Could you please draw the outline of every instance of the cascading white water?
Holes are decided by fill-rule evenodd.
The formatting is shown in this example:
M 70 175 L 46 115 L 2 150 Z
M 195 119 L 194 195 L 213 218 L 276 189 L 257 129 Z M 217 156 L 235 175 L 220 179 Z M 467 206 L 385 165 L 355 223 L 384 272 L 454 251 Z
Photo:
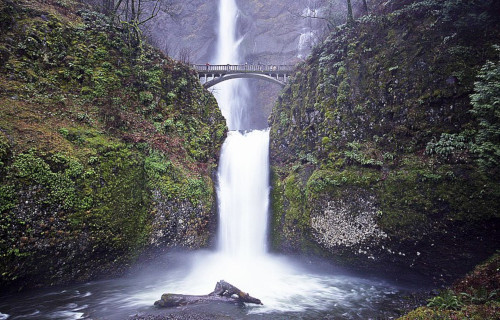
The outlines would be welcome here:
M 222 149 L 218 175 L 219 185 L 218 189 L 219 203 L 219 248 L 225 254 L 240 258 L 252 258 L 266 253 L 267 247 L 267 221 L 269 190 L 268 163 L 269 132 L 257 130 L 245 133 L 234 131 L 229 133 Z
M 243 38 L 237 36 L 237 24 L 239 13 L 235 0 L 220 0 L 219 5 L 219 17 L 218 38 L 216 54 L 214 61 L 217 64 L 223 65 L 228 64 L 241 64 L 239 52 L 239 46 Z M 229 130 L 239 130 L 244 129 L 244 124 L 245 114 L 243 110 L 245 101 L 248 101 L 249 93 L 244 81 L 240 80 L 234 80 L 236 81 L 224 82 L 216 86 L 215 93 L 222 113 L 226 120 Z
M 217 85 L 217 98 L 230 130 L 222 149 L 218 175 L 219 223 L 219 243 L 217 252 L 203 251 L 186 254 L 172 253 L 159 258 L 158 264 L 153 264 L 134 277 L 80 285 L 72 289 L 53 292 L 46 295 L 32 295 L 0 302 L 0 309 L 14 315 L 18 314 L 30 319 L 82 319 L 88 311 L 100 319 L 121 320 L 137 313 L 138 308 L 146 313 L 151 312 L 153 302 L 166 292 L 189 294 L 205 294 L 212 291 L 216 282 L 223 279 L 261 299 L 265 306 L 252 305 L 247 308 L 221 309 L 216 305 L 201 305 L 202 314 L 209 308 L 226 318 L 246 318 L 253 313 L 266 313 L 265 319 L 294 319 L 311 318 L 360 319 L 373 318 L 381 301 L 387 301 L 395 293 L 394 288 L 383 283 L 337 274 L 329 264 L 326 271 L 315 265 L 269 254 L 266 246 L 269 193 L 269 165 L 268 160 L 269 130 L 237 131 L 251 128 L 246 117 L 249 98 L 245 83 L 238 80 L 233 80 Z M 236 37 L 236 25 L 238 10 L 234 0 L 220 0 L 220 25 L 217 64 L 238 63 L 238 45 L 241 40 Z M 0 311 L 0 318 L 10 317 Z M 262 319 L 262 315 L 256 315 L 253 319 Z
M 302 12 L 302 17 L 307 17 L 302 23 L 302 29 L 299 38 L 297 49 L 297 57 L 300 59 L 304 59 L 311 49 L 314 43 L 315 36 L 315 30 L 318 29 L 313 27 L 313 19 L 317 18 L 320 8 L 318 8 L 309 1 L 308 0 L 307 6 Z
M 269 193 L 268 160 L 269 136 L 268 130 L 254 130 L 248 132 L 230 131 L 221 151 L 218 178 L 219 220 L 219 248 L 221 252 L 234 258 L 251 258 L 258 255 L 262 255 L 266 253 L 267 218 Z M 244 80 L 232 80 L 217 86 L 216 95 L 220 107 L 225 117 L 230 130 L 242 130 L 250 127 L 246 120 L 249 111 L 247 106 L 249 90 Z M 236 36 L 238 13 L 238 8 L 234 0 L 220 0 L 219 9 L 219 39 L 215 61 L 219 64 L 240 64 L 239 49 L 240 40 Z
M 277 315 L 280 319 L 282 314 L 307 312 L 337 309 L 336 314 L 347 314 L 352 308 L 357 315 L 370 308 L 383 291 L 391 291 L 382 285 L 365 280 L 339 275 L 333 276 L 330 269 L 328 273 L 320 272 L 309 264 L 306 269 L 302 262 L 272 255 L 267 250 L 267 235 L 269 196 L 269 130 L 252 130 L 248 118 L 249 91 L 244 80 L 233 80 L 217 84 L 214 92 L 230 130 L 222 148 L 219 165 L 217 190 L 219 209 L 218 247 L 216 252 L 198 252 L 183 258 L 182 268 L 177 270 L 169 270 L 162 281 L 156 279 L 155 287 L 143 294 L 136 295 L 136 302 L 145 305 L 165 292 L 174 292 L 190 294 L 205 294 L 211 291 L 216 282 L 223 279 L 261 299 L 265 306 L 249 306 L 246 313 L 265 313 Z M 241 63 L 238 52 L 241 39 L 237 37 L 238 8 L 234 0 L 220 0 L 219 9 L 219 38 L 215 60 L 217 64 Z
M 265 305 L 221 310 L 220 317 L 242 319 L 253 313 L 266 313 L 265 319 L 296 319 L 311 318 L 360 319 L 375 318 L 381 302 L 390 300 L 396 291 L 393 287 L 380 282 L 336 274 L 329 264 L 327 270 L 319 270 L 316 265 L 269 254 L 266 247 L 268 205 L 269 199 L 269 165 L 268 160 L 269 130 L 238 131 L 250 128 L 246 115 L 245 101 L 249 101 L 248 90 L 243 81 L 233 80 L 217 85 L 217 98 L 230 130 L 222 149 L 218 175 L 219 221 L 219 246 L 217 252 L 200 251 L 184 255 L 173 253 L 159 258 L 158 264 L 153 264 L 134 277 L 83 284 L 67 290 L 59 290 L 45 294 L 30 294 L 21 298 L 0 299 L 0 311 L 7 310 L 8 314 L 0 312 L 0 319 L 5 319 L 11 314 L 28 319 L 89 319 L 87 312 L 99 319 L 122 320 L 141 310 L 147 314 L 152 310 L 152 303 L 164 293 L 205 294 L 212 291 L 216 282 L 223 279 L 261 299 Z M 221 64 L 239 63 L 238 46 L 241 40 L 236 37 L 236 25 L 238 10 L 234 0 L 220 0 L 220 19 L 218 52 L 216 61 Z M 203 305 L 197 312 L 203 312 L 210 307 Z M 262 319 L 262 315 L 257 315 L 252 319 Z

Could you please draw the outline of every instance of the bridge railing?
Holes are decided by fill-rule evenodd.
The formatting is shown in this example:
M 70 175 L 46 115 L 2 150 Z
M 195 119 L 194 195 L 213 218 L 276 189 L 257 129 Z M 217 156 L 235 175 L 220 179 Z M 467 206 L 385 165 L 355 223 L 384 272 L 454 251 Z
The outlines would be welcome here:
M 267 65 L 259 64 L 255 65 L 251 64 L 245 64 L 233 65 L 229 64 L 225 65 L 216 65 L 206 64 L 204 65 L 198 64 L 193 65 L 194 69 L 200 73 L 205 73 L 220 72 L 224 73 L 245 72 L 271 73 L 289 73 L 293 71 L 293 66 L 285 65 Z

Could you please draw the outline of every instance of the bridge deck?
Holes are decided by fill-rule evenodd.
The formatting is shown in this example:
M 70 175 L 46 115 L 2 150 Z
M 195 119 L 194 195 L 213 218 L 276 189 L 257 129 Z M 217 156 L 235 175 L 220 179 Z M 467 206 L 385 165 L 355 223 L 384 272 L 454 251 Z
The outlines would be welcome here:
M 208 64 L 204 65 L 193 65 L 194 69 L 198 72 L 199 75 L 223 74 L 248 73 L 275 74 L 290 74 L 293 70 L 293 66 L 285 65 L 261 65 L 263 64 L 255 65 L 246 64 L 238 65 L 213 65 Z

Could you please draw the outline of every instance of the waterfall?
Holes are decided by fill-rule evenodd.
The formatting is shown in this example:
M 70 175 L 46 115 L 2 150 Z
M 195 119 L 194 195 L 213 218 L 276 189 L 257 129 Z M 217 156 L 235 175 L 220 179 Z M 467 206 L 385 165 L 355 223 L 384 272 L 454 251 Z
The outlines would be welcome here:
M 268 130 L 256 130 L 245 132 L 233 130 L 251 129 L 246 116 L 250 111 L 248 107 L 248 89 L 244 80 L 233 80 L 217 85 L 216 96 L 221 110 L 226 119 L 230 131 L 221 151 L 218 176 L 219 224 L 219 251 L 234 258 L 249 258 L 266 253 L 267 220 L 269 191 L 268 162 L 269 134 Z M 237 35 L 237 29 L 238 9 L 234 0 L 220 0 L 219 11 L 219 37 L 215 61 L 219 64 L 235 64 L 242 63 L 238 53 L 241 40 Z
M 214 60 L 216 64 L 242 64 L 239 52 L 239 46 L 244 37 L 238 37 L 237 30 L 237 23 L 239 15 L 239 10 L 234 0 L 220 0 L 219 7 L 219 15 L 218 38 L 216 54 Z M 218 101 L 221 111 L 227 122 L 229 130 L 239 130 L 246 129 L 245 119 L 249 118 L 244 113 L 245 105 L 249 97 L 249 91 L 244 80 L 232 80 L 234 81 L 224 82 L 217 86 L 214 93 Z
M 233 79 L 217 84 L 214 88 L 214 93 L 230 130 L 221 150 L 218 172 L 218 183 L 217 188 L 219 219 L 218 246 L 216 251 L 197 251 L 184 258 L 175 258 L 182 267 L 174 271 L 170 270 L 162 281 L 156 281 L 157 291 L 137 297 L 145 304 L 165 292 L 196 294 L 205 294 L 211 290 L 216 282 L 223 279 L 261 299 L 265 306 L 249 305 L 245 312 L 277 314 L 281 320 L 281 314 L 317 310 L 327 310 L 342 305 L 339 312 L 346 314 L 348 308 L 366 305 L 371 309 L 371 304 L 365 299 L 379 295 L 380 290 L 371 282 L 339 275 L 334 276 L 321 270 L 319 266 L 307 264 L 287 257 L 270 254 L 267 247 L 268 221 L 270 188 L 269 179 L 269 129 L 261 130 L 253 130 L 247 115 L 251 112 L 249 91 L 245 80 Z M 239 48 L 242 38 L 237 32 L 237 24 L 239 13 L 235 0 L 219 0 L 219 27 L 218 42 L 215 60 L 218 64 L 241 63 Z M 234 318 L 242 318 L 241 313 Z
M 172 315 L 184 318 L 279 319 L 368 319 L 378 317 L 377 310 L 393 299 L 396 289 L 384 283 L 340 274 L 330 264 L 326 265 L 303 257 L 299 259 L 269 254 L 267 247 L 267 220 L 270 188 L 269 183 L 269 130 L 253 130 L 249 120 L 249 91 L 244 80 L 233 80 L 217 84 L 215 94 L 230 130 L 222 148 L 219 165 L 217 190 L 219 214 L 218 246 L 217 251 L 206 250 L 192 251 L 186 253 L 173 251 L 159 256 L 157 261 L 138 264 L 136 271 L 123 278 L 79 284 L 65 289 L 55 288 L 50 292 L 0 298 L 0 319 L 12 318 L 43 319 L 85 319 L 89 318 L 119 320 L 145 314 L 147 319 Z M 245 307 L 212 303 L 164 311 L 154 310 L 152 304 L 165 293 L 200 295 L 212 292 L 216 281 L 225 280 L 263 301 L 264 305 L 249 305 Z M 219 37 L 216 60 L 218 64 L 241 63 L 238 52 L 242 37 L 237 34 L 238 8 L 234 0 L 220 0 L 219 13 Z M 306 45 L 309 36 L 305 32 L 300 45 Z
M 315 36 L 315 28 L 313 28 L 312 19 L 316 18 L 318 15 L 319 8 L 311 4 L 311 1 L 308 1 L 308 5 L 302 12 L 302 17 L 308 17 L 302 23 L 302 29 L 299 37 L 298 48 L 297 46 L 298 52 L 297 57 L 300 59 L 304 59 L 310 51 L 313 45 Z
M 225 254 L 236 257 L 249 259 L 266 253 L 267 247 L 267 224 L 269 189 L 268 164 L 269 131 L 254 131 L 243 133 L 236 131 L 230 132 L 224 144 L 221 155 L 218 178 L 219 182 L 218 192 L 219 204 L 219 249 Z

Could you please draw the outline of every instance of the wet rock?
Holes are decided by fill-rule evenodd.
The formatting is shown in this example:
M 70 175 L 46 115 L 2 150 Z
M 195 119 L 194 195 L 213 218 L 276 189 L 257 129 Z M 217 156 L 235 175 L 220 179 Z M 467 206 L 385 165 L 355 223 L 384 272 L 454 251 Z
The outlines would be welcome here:
M 459 148 L 451 147 L 449 155 L 438 155 L 442 150 L 431 150 L 441 135 L 467 131 L 478 125 L 470 116 L 471 98 L 477 73 L 488 59 L 498 61 L 498 54 L 489 49 L 500 37 L 500 32 L 486 37 L 489 23 L 498 23 L 498 15 L 493 13 L 493 0 L 473 8 L 476 13 L 492 17 L 488 23 L 477 22 L 472 33 L 469 25 L 449 33 L 453 23 L 433 24 L 414 17 L 442 17 L 445 11 L 443 2 L 419 2 L 423 7 L 401 4 L 396 7 L 401 10 L 385 16 L 373 16 L 361 19 L 355 28 L 338 28 L 321 44 L 314 49 L 307 61 L 298 66 L 294 79 L 283 91 L 271 114 L 271 163 L 276 174 L 273 184 L 273 243 L 276 249 L 283 251 L 319 252 L 354 267 L 374 268 L 374 261 L 381 267 L 399 265 L 432 275 L 436 281 L 447 281 L 470 268 L 498 248 L 499 211 L 493 209 L 499 198 L 497 177 L 486 177 L 489 172 L 480 172 L 467 147 Z M 472 8 L 463 3 L 454 7 L 454 15 L 468 14 Z M 313 181 L 304 173 L 309 165 L 319 174 Z M 459 42 L 462 46 L 459 53 L 468 57 L 465 68 L 455 50 Z M 489 52 L 489 58 L 476 54 L 483 50 Z
M 153 191 L 154 209 L 154 214 L 152 224 L 152 232 L 149 241 L 150 245 L 157 247 L 163 247 L 165 246 L 174 247 L 195 248 L 206 247 L 209 243 L 215 219 L 215 212 L 212 210 L 208 210 L 201 204 L 195 206 L 188 201 L 175 201 L 169 200 L 157 190 Z
M 378 209 L 375 205 L 375 196 L 360 197 L 354 198 L 348 196 L 337 199 L 328 201 L 325 205 L 319 206 L 321 208 L 313 211 L 311 215 L 311 223 L 315 236 L 316 241 L 328 248 L 332 248 L 338 246 L 350 247 L 364 243 L 370 240 L 376 242 L 376 239 L 385 239 L 387 236 L 376 223 L 376 217 Z

